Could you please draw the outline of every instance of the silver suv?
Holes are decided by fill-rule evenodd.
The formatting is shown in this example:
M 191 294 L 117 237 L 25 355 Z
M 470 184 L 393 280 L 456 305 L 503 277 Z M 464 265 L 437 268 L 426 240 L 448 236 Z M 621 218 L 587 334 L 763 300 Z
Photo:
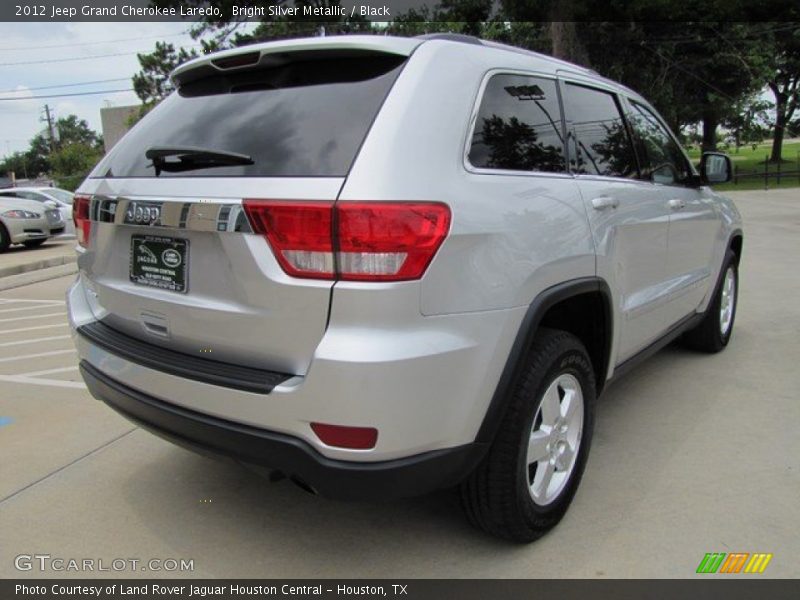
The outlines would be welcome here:
M 273 469 L 315 493 L 346 498 L 418 494 L 459 484 L 469 519 L 490 533 L 520 541 L 531 541 L 558 523 L 575 493 L 589 454 L 596 398 L 612 379 L 677 336 L 701 351 L 719 351 L 728 343 L 733 325 L 742 239 L 739 216 L 733 204 L 706 186 L 729 179 L 731 162 L 723 155 L 705 155 L 698 174 L 661 118 L 642 96 L 581 67 L 510 47 L 450 35 L 405 39 L 373 35 L 273 42 L 205 56 L 181 66 L 171 76 L 177 90 L 126 135 L 80 187 L 74 203 L 80 273 L 67 298 L 83 377 L 91 393 L 139 425 L 182 445 Z

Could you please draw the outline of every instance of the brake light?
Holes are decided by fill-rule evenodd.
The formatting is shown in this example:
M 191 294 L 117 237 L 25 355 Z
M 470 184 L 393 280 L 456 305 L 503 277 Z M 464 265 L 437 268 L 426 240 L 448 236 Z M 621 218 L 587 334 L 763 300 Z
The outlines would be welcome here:
M 80 245 L 84 247 L 88 247 L 91 228 L 90 211 L 91 199 L 87 196 L 82 196 L 76 195 L 73 200 L 73 219 L 76 231 L 77 240 Z
M 319 439 L 325 444 L 329 446 L 353 449 L 370 449 L 375 447 L 378 435 L 378 430 L 370 427 L 357 427 L 326 424 L 311 422 L 310 426 Z
M 300 202 L 246 199 L 243 205 L 254 232 L 266 237 L 279 263 L 286 273 L 294 277 L 367 281 L 401 281 L 418 279 L 422 276 L 447 235 L 450 224 L 450 210 L 446 204 L 434 202 Z
M 300 203 L 245 200 L 244 207 L 254 232 L 266 236 L 279 263 L 286 273 L 297 277 L 331 279 L 334 273 L 331 232 L 332 204 L 327 202 L 306 202 Z

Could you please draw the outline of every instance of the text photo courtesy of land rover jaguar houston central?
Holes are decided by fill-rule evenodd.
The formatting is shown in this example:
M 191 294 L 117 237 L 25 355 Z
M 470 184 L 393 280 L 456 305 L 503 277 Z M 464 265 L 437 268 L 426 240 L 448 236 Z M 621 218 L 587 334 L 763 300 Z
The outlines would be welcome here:
M 530 52 L 461 36 L 424 37 L 342 36 L 265 43 L 204 56 L 180 66 L 171 74 L 176 90 L 131 130 L 98 165 L 77 191 L 73 210 L 79 244 L 79 276 L 68 292 L 69 315 L 84 379 L 91 393 L 137 424 L 184 446 L 275 470 L 319 495 L 342 498 L 409 496 L 457 486 L 470 521 L 493 535 L 530 542 L 560 521 L 576 491 L 589 454 L 596 399 L 609 381 L 674 338 L 704 352 L 720 351 L 729 341 L 735 316 L 742 234 L 738 210 L 707 186 L 730 178 L 730 159 L 708 152 L 697 171 L 653 107 L 640 95 L 581 67 Z

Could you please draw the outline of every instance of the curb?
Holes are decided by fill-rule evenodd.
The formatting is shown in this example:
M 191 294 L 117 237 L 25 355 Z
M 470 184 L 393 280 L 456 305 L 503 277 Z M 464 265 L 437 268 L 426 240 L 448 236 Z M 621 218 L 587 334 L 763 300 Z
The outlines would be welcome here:
M 0 268 L 0 278 L 4 278 L 23 273 L 27 273 L 32 271 L 54 267 L 77 262 L 77 257 L 74 252 L 68 255 L 57 256 L 36 261 Z
M 66 262 L 66 263 L 7 276 L 3 276 L 0 280 L 0 291 L 3 291 L 31 284 L 58 278 L 74 274 L 78 272 L 78 267 L 75 261 Z

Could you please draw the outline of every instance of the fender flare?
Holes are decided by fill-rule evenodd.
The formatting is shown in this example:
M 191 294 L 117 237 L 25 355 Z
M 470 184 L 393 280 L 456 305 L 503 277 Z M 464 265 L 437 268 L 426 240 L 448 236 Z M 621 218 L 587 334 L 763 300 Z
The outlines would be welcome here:
M 608 372 L 614 328 L 611 291 L 606 282 L 598 277 L 585 277 L 561 283 L 542 291 L 530 304 L 523 319 L 490 403 L 476 438 L 476 442 L 489 444 L 494 440 L 506 411 L 509 391 L 516 385 L 523 371 L 525 355 L 531 347 L 542 319 L 549 309 L 564 300 L 583 294 L 601 292 L 605 299 L 606 334 L 604 359 L 599 372 L 604 375 Z M 602 387 L 603 382 L 598 382 L 598 394 Z

